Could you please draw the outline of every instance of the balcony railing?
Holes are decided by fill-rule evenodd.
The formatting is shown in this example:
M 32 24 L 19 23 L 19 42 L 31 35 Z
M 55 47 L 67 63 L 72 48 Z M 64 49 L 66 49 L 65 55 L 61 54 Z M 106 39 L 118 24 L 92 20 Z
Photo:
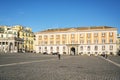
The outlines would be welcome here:
M 7 37 L 5 38 L 0 38 L 0 40 L 14 40 L 25 41 L 21 38 L 13 37 Z

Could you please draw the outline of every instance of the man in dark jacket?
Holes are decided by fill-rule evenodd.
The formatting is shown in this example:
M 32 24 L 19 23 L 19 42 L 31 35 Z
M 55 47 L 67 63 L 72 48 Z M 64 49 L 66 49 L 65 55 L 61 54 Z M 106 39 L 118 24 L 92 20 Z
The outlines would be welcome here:
M 62 55 L 58 54 L 58 58 L 60 61 L 61 57 L 61 56 Z

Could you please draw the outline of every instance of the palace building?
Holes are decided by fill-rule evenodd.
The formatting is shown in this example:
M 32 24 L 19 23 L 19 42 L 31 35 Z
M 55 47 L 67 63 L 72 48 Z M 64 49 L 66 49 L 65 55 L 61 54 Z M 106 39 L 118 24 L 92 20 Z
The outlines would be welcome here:
M 70 28 L 66 28 L 50 29 L 46 30 L 35 33 L 36 37 L 35 48 L 36 53 L 43 53 L 45 52 L 49 54 L 58 53 L 62 54 L 75 55 L 81 55 L 85 54 L 89 55 L 94 54 L 94 55 L 105 54 L 112 54 L 116 55 L 117 49 L 116 43 L 117 39 L 117 28 L 106 26 L 95 26 L 93 27 L 86 27 Z

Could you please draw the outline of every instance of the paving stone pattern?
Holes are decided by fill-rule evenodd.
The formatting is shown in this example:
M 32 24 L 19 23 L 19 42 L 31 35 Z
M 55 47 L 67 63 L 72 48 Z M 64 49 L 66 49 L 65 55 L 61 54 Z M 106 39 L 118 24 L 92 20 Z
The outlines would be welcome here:
M 48 61 L 37 62 L 26 64 L 21 64 L 10 66 L 8 66 L 0 67 L 0 80 L 120 80 L 120 68 L 105 60 L 100 58 L 101 57 L 89 56 L 62 56 L 62 59 L 60 60 L 58 60 L 57 56 L 50 56 L 52 55 L 47 56 L 37 55 L 37 59 L 43 58 L 40 60 L 46 60 Z M 25 60 L 26 57 L 23 56 L 23 60 Z M 32 57 L 28 57 L 26 58 L 31 58 Z M 6 62 L 8 61 L 3 60 Z M 30 59 L 26 60 L 28 61 Z M 16 61 L 17 63 L 17 58 Z M 53 59 L 55 60 L 50 60 Z M 34 57 L 36 57 L 35 55 Z M 31 62 L 31 59 L 30 60 Z
M 119 64 L 120 64 L 120 56 L 109 56 L 108 59 L 109 59 Z

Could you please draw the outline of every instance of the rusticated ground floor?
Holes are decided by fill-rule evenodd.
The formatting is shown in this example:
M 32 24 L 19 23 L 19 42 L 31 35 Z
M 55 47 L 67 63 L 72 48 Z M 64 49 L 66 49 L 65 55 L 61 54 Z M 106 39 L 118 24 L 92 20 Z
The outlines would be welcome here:
M 84 55 L 85 54 L 90 55 L 95 54 L 93 55 L 107 54 L 116 55 L 117 49 L 116 48 L 116 44 L 112 44 L 100 45 L 86 45 L 72 44 L 68 44 L 66 45 L 52 45 L 40 46 L 36 46 L 36 53 L 44 53 L 45 52 L 49 54 L 56 53 L 64 54 L 75 55 Z

